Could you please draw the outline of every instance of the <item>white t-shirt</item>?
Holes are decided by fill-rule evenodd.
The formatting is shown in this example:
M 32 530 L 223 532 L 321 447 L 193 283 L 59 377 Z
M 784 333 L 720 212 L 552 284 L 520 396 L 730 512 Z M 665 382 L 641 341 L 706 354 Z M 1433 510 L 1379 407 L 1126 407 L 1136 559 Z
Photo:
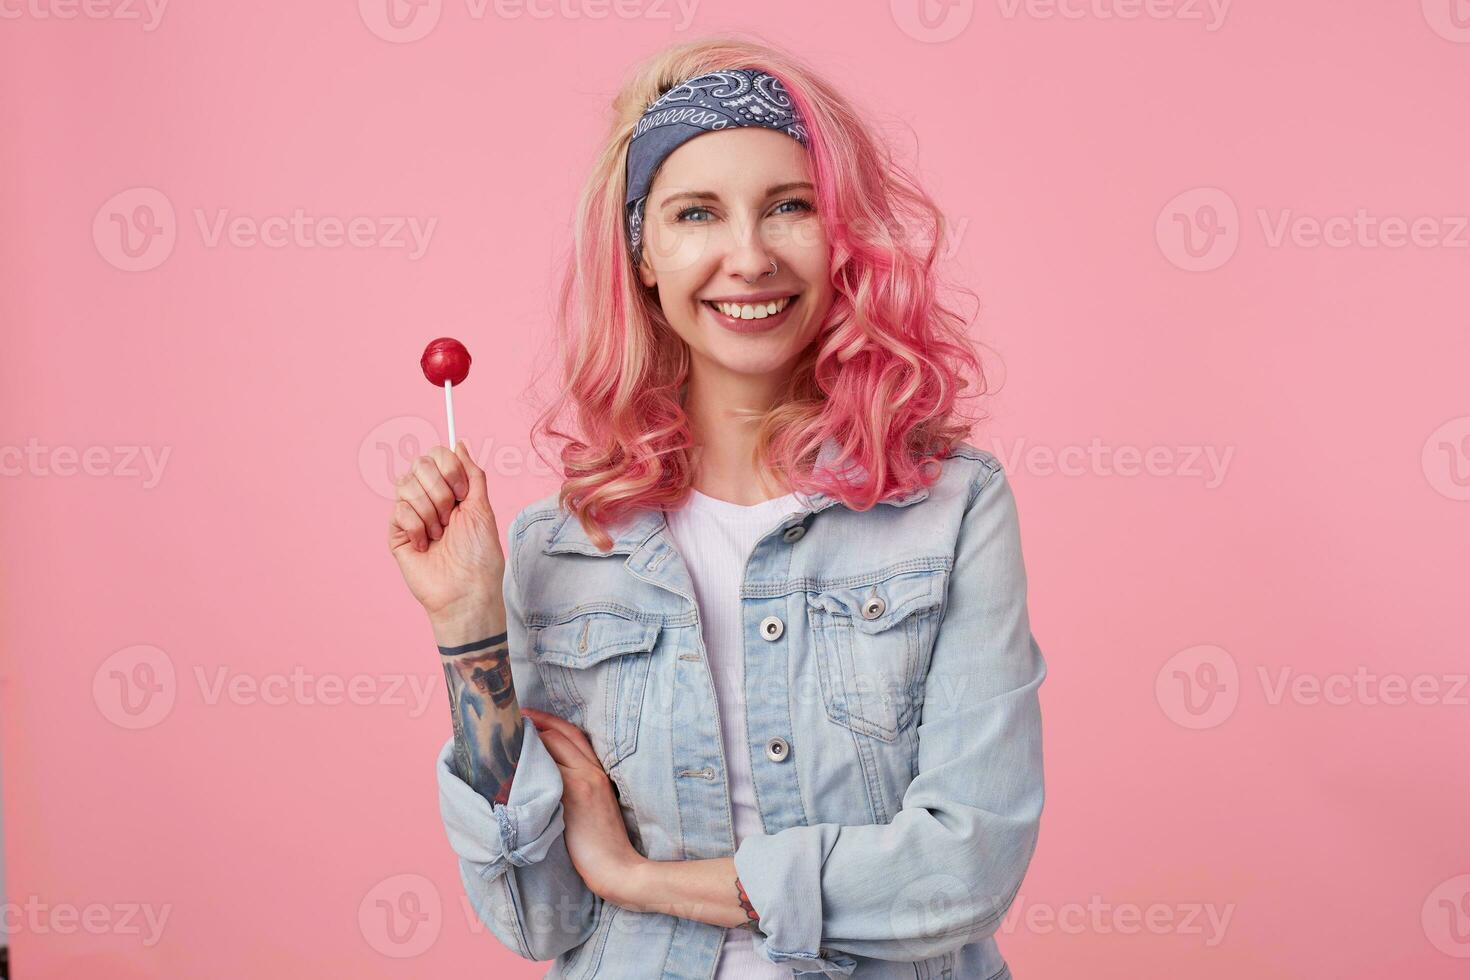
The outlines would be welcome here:
M 765 833 L 755 801 L 745 721 L 744 664 L 739 594 L 746 561 L 756 542 L 779 524 L 783 516 L 802 508 L 796 492 L 749 506 L 729 503 L 693 490 L 685 506 L 665 513 L 676 548 L 686 563 L 694 588 L 710 670 L 714 681 L 725 755 L 728 764 L 736 847 L 747 836 Z M 747 928 L 728 929 L 717 967 L 716 980 L 779 980 L 793 976 L 792 968 L 771 963 L 755 951 L 759 937 Z

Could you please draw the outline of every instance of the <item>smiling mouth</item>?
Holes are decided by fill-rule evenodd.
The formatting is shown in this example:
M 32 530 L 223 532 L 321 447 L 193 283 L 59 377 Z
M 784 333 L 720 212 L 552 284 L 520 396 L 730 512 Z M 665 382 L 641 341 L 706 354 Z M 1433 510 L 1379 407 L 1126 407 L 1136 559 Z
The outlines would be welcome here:
M 708 301 L 700 301 L 706 306 L 718 314 L 729 319 L 743 321 L 760 320 L 776 316 L 783 312 L 798 298 L 799 293 L 784 298 L 751 304 L 719 303 Z

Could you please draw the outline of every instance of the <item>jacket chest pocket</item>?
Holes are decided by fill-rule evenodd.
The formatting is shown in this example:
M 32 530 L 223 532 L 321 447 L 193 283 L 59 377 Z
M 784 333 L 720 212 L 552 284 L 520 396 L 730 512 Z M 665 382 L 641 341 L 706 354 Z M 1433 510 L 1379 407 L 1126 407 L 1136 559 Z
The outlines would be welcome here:
M 605 769 L 610 769 L 636 750 L 644 696 L 660 626 L 602 611 L 582 614 L 562 622 L 536 629 L 531 639 L 533 660 L 555 713 L 577 725 L 587 734 Z
M 859 733 L 891 743 L 912 722 L 921 705 L 927 663 L 945 593 L 946 573 L 943 569 L 900 572 L 866 585 L 807 593 L 808 616 L 825 710 L 831 720 Z

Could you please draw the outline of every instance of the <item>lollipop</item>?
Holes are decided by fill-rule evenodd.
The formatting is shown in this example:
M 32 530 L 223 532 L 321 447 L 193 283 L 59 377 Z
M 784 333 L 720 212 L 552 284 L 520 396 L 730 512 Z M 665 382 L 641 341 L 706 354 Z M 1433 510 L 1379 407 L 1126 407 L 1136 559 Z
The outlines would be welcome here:
M 453 385 L 463 383 L 469 371 L 471 358 L 463 344 L 453 338 L 443 337 L 431 341 L 425 349 L 420 362 L 425 377 L 434 385 L 442 385 L 444 389 L 450 447 L 452 451 L 457 443 L 456 439 L 452 397 Z

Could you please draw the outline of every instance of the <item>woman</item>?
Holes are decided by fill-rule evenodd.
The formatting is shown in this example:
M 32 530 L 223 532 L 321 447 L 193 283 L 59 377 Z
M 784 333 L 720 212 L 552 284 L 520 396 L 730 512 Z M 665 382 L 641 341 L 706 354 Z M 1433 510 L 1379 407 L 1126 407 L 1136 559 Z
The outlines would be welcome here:
M 835 976 L 993 978 L 1010 975 L 992 937 L 1031 860 L 1043 799 L 1038 689 L 1046 669 L 1029 627 L 1015 502 L 997 459 L 961 441 L 971 426 L 953 408 L 969 374 L 981 375 L 959 318 L 940 305 L 932 264 L 941 223 L 937 209 L 889 159 L 852 106 L 802 64 L 772 48 L 727 37 L 674 46 L 639 69 L 616 100 L 613 132 L 582 197 L 560 311 L 566 347 L 565 394 L 537 427 L 567 440 L 561 491 L 523 509 L 511 524 L 504 557 L 484 475 L 463 444 L 423 456 L 399 485 L 389 545 L 434 628 L 450 690 L 455 733 L 438 757 L 442 816 L 477 915 L 519 956 L 557 961 L 548 976 L 614 978 Z M 565 436 L 549 421 L 564 404 L 574 409 L 579 436 Z

